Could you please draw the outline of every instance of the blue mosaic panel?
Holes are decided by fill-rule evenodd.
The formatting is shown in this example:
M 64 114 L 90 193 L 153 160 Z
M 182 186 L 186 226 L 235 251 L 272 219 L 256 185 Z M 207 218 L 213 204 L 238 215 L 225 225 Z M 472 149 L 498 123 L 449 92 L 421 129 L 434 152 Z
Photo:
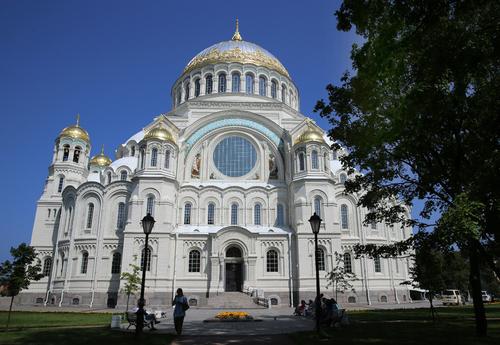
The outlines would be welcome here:
M 213 155 L 214 164 L 220 172 L 227 176 L 234 177 L 238 177 L 243 176 L 250 172 L 255 165 L 257 158 L 257 154 L 253 145 L 247 140 L 241 137 L 235 136 L 229 136 L 218 143 L 214 150 Z

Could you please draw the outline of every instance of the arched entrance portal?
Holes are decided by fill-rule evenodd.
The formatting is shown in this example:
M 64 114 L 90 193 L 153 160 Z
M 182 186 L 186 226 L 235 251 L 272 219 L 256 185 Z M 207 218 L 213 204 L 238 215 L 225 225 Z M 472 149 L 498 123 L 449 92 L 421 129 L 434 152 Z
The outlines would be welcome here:
M 242 270 L 243 262 L 242 253 L 240 248 L 234 246 L 230 246 L 226 251 L 225 266 L 225 291 L 242 291 L 243 275 L 243 268 Z

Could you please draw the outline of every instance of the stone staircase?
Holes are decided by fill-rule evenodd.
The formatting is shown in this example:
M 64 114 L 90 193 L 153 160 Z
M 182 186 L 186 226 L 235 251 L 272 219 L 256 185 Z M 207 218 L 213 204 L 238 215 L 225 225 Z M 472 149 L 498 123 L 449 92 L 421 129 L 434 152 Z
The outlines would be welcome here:
M 218 294 L 211 294 L 209 299 L 207 301 L 207 308 L 230 309 L 237 309 L 260 308 L 265 308 L 261 306 L 254 303 L 253 298 L 248 295 L 241 292 L 222 292 Z

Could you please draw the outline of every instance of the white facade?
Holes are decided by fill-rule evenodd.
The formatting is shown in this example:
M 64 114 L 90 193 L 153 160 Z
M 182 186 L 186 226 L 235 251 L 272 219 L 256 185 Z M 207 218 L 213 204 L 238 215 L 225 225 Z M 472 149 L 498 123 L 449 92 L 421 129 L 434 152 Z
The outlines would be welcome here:
M 411 229 L 375 224 L 366 226 L 361 223 L 367 210 L 356 206 L 357 196 L 344 194 L 343 173 L 336 152 L 331 151 L 323 131 L 299 111 L 299 92 L 282 65 L 267 51 L 234 35 L 233 39 L 208 48 L 194 58 L 172 88 L 173 110 L 157 117 L 116 149 L 116 160 L 111 163 L 102 153 L 89 160 L 91 145 L 86 132 L 77 125 L 66 129 L 57 138 L 45 188 L 38 202 L 31 243 L 36 249 L 48 275 L 22 295 L 22 303 L 75 304 L 96 306 L 121 304 L 119 272 L 128 270 L 130 262 L 141 262 L 145 239 L 140 220 L 150 211 L 157 221 L 149 238 L 151 258 L 147 272 L 146 297 L 149 305 L 168 305 L 176 288 L 182 287 L 189 298 L 203 306 L 212 295 L 229 290 L 260 289 L 267 298 L 284 305 L 315 295 L 314 239 L 308 220 L 316 210 L 323 220 L 319 235 L 319 245 L 322 250 L 321 287 L 324 295 L 332 295 L 331 287 L 326 289 L 326 273 L 336 265 L 335 254 L 351 253 L 354 245 L 360 243 L 386 244 L 410 237 Z M 407 259 L 357 259 L 351 254 L 351 268 L 359 279 L 353 282 L 356 291 L 339 295 L 342 303 L 409 302 L 409 292 L 400 283 L 409 279 Z M 73 159 L 75 149 L 80 151 L 78 159 Z

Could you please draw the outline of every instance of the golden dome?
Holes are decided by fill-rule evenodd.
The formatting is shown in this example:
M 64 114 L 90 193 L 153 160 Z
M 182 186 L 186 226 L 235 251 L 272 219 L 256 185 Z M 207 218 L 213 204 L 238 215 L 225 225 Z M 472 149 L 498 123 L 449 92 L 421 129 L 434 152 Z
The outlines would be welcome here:
M 325 143 L 325 141 L 323 137 L 323 133 L 309 122 L 308 125 L 308 129 L 299 136 L 296 140 L 294 144 L 295 145 L 308 142 L 312 142 Z
M 162 127 L 159 125 L 155 126 L 155 127 L 148 131 L 144 137 L 145 140 L 154 139 L 160 140 L 163 141 L 169 141 L 175 143 L 174 139 L 172 135 L 166 128 Z
M 112 161 L 109 157 L 104 154 L 104 145 L 101 150 L 101 153 L 91 158 L 90 163 L 90 165 L 96 166 L 105 167 L 109 166 L 112 162 Z
M 77 116 L 77 122 L 75 125 L 64 128 L 59 135 L 58 138 L 67 137 L 73 138 L 76 139 L 80 139 L 88 143 L 90 143 L 90 138 L 88 132 L 79 126 L 79 113 Z

